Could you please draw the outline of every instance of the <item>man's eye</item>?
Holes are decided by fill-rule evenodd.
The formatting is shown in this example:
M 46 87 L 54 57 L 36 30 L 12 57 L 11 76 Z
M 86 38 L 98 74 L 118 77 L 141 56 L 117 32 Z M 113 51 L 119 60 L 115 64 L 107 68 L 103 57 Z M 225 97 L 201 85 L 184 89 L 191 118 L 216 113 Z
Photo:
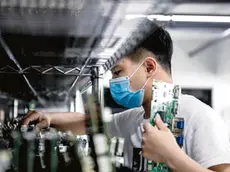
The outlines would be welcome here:
M 122 71 L 120 70 L 116 71 L 114 71 L 114 75 L 120 75 L 118 74 Z

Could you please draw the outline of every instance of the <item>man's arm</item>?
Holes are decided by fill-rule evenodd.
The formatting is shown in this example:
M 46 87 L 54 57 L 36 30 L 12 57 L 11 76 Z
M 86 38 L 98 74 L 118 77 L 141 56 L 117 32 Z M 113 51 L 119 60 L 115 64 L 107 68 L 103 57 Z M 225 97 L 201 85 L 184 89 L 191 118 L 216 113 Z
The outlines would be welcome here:
M 51 126 L 59 130 L 64 131 L 71 131 L 75 134 L 82 135 L 82 134 L 86 134 L 86 115 L 84 115 L 80 113 L 74 113 L 68 112 L 64 113 L 62 112 L 60 113 L 56 112 L 50 113 L 51 112 L 45 113 L 37 111 L 32 111 L 28 113 L 23 122 L 24 125 L 28 125 L 30 122 L 37 121 L 37 127 L 42 128 L 46 128 Z
M 48 112 L 30 111 L 26 117 L 25 118 L 23 124 L 27 125 L 31 122 L 36 121 L 37 123 L 37 127 L 40 128 L 47 128 L 51 126 L 59 130 L 64 131 L 70 131 L 74 133 L 75 134 L 80 135 L 87 134 L 86 127 L 87 115 L 81 114 L 82 113 L 68 112 L 65 113 L 61 112 Z M 118 113 L 120 114 L 114 114 L 112 117 L 112 121 L 110 121 L 108 126 L 109 128 L 109 132 L 111 137 L 115 136 L 122 137 L 124 136 L 124 132 L 125 131 L 121 132 L 120 127 L 122 127 L 121 122 L 124 122 L 123 117 L 124 117 L 123 113 Z
M 230 165 L 228 164 L 222 164 L 211 167 L 208 169 L 206 169 L 202 167 L 196 162 L 186 155 L 181 149 L 177 149 L 173 154 L 176 156 L 171 157 L 169 161 L 167 163 L 172 170 L 176 172 L 214 172 L 212 171 L 219 172 L 229 172 L 230 170 Z
M 53 126 L 58 129 L 64 131 L 71 131 L 75 134 L 81 135 L 86 134 L 86 115 L 79 113 L 75 113 L 70 112 L 66 113 L 50 113 L 50 115 L 54 117 L 51 118 L 51 126 Z
M 143 141 L 142 149 L 143 147 L 143 153 L 144 157 L 150 160 L 152 160 L 156 162 L 163 162 L 167 164 L 173 171 L 180 172 L 208 172 L 212 171 L 221 172 L 226 172 L 230 171 L 230 163 L 229 159 L 227 159 L 223 160 L 224 155 L 222 155 L 220 151 L 220 155 L 219 159 L 215 156 L 216 157 L 212 159 L 212 164 L 218 164 L 216 165 L 212 165 L 208 167 L 208 169 L 203 167 L 195 161 L 193 160 L 182 151 L 177 144 L 173 135 L 170 131 L 165 125 L 160 118 L 158 114 L 155 121 L 156 127 L 154 127 L 148 123 L 147 122 L 144 126 Z M 207 150 L 211 152 L 214 151 L 215 153 L 215 147 L 212 148 L 214 149 Z M 193 148 L 196 149 L 196 147 Z M 228 158 L 228 156 L 225 157 Z M 221 140 L 224 141 L 226 140 Z

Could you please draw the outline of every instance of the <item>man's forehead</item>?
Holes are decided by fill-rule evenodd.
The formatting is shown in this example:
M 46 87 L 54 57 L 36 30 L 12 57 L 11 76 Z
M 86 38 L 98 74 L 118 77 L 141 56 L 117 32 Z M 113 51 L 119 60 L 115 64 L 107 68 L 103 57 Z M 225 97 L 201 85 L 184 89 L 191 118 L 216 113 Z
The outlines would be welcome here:
M 115 66 L 111 69 L 112 71 L 116 69 L 117 68 L 121 67 L 124 62 L 124 59 L 123 58 L 117 62 Z
M 117 64 L 110 70 L 112 71 L 116 70 L 119 66 L 119 64 Z

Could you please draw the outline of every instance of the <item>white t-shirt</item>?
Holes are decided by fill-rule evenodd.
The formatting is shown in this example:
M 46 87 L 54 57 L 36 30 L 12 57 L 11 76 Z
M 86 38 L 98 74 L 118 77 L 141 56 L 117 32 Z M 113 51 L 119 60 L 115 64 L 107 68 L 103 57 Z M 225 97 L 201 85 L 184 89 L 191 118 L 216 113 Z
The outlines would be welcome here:
M 221 115 L 221 116 L 224 121 L 226 124 L 228 128 L 229 140 L 230 142 L 230 107 L 225 108 L 222 112 Z
M 203 168 L 208 168 L 215 165 L 226 163 L 230 163 L 230 145 L 228 139 L 226 126 L 223 121 L 218 114 L 216 114 L 214 110 L 197 99 L 195 97 L 187 95 L 182 95 L 180 100 L 178 117 L 183 117 L 185 121 L 184 136 L 184 144 L 182 149 L 187 155 L 200 164 Z M 110 131 L 111 136 L 124 137 L 125 139 L 124 153 L 125 161 L 125 166 L 129 167 L 137 171 L 144 171 L 146 167 L 145 168 L 146 161 L 143 157 L 141 148 L 142 136 L 141 128 L 140 127 L 144 120 L 143 118 L 144 112 L 143 108 L 136 108 L 120 113 L 114 115 L 111 124 L 109 125 Z

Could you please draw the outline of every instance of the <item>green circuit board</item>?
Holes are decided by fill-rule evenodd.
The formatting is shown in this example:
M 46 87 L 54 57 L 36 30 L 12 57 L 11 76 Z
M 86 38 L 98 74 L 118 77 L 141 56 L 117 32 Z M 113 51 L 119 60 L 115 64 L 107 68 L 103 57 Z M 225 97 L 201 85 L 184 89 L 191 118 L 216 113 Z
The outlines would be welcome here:
M 178 115 L 179 100 L 181 92 L 181 87 L 178 85 L 171 84 L 159 81 L 154 80 L 152 86 L 152 98 L 151 105 L 150 122 L 154 127 L 155 123 L 155 118 L 158 113 L 165 124 L 172 132 L 176 138 L 182 137 L 181 136 L 183 131 L 183 127 L 184 123 L 183 118 L 176 117 L 177 113 Z M 151 161 L 148 161 L 147 166 L 147 172 L 170 172 L 170 170 L 166 164 L 162 163 L 155 163 Z M 179 128 L 176 127 L 179 126 Z

